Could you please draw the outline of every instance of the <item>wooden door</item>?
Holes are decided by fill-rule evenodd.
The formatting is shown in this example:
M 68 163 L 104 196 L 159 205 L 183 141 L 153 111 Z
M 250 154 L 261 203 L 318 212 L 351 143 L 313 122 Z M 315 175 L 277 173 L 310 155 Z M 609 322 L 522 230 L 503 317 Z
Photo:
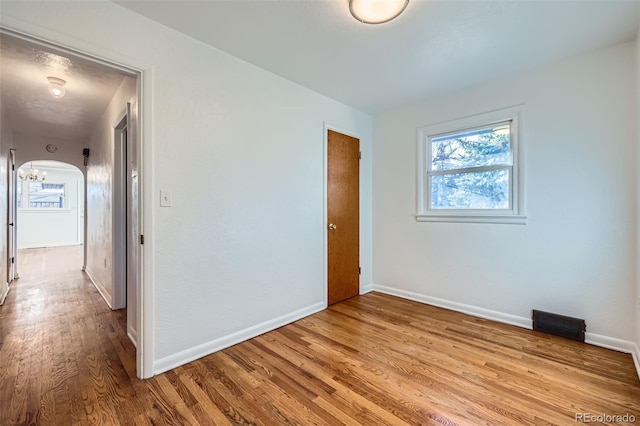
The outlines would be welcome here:
M 327 148 L 327 186 L 328 222 L 327 226 L 328 240 L 328 303 L 331 304 L 359 295 L 359 162 L 360 156 L 358 139 L 329 130 Z

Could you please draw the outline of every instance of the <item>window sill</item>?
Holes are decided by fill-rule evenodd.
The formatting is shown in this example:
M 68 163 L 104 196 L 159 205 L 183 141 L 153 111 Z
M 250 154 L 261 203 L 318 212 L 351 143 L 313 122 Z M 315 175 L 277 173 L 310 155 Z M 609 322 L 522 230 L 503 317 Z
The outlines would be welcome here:
M 416 214 L 415 217 L 417 222 L 438 222 L 461 223 L 479 223 L 502 224 L 512 224 L 525 225 L 527 221 L 527 215 L 485 215 L 463 214 Z
M 71 209 L 67 208 L 18 208 L 17 211 L 21 213 L 67 213 L 71 212 Z

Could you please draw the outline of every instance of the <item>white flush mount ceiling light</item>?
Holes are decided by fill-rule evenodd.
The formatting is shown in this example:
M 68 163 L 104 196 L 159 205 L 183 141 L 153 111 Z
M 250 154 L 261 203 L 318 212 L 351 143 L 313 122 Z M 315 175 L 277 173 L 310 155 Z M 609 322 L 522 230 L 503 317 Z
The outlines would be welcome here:
M 399 16 L 406 8 L 410 0 L 349 0 L 349 9 L 354 18 L 363 23 L 372 24 L 379 24 L 387 22 Z
M 51 95 L 56 98 L 62 98 L 65 94 L 65 87 L 66 81 L 59 78 L 53 77 L 47 77 L 49 84 L 48 89 Z

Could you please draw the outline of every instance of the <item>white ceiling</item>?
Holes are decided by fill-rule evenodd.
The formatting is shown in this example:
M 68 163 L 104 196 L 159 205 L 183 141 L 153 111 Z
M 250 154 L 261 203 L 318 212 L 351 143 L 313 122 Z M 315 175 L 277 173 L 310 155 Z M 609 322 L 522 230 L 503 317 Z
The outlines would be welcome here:
M 93 127 L 99 119 L 125 76 L 124 73 L 85 59 L 52 50 L 0 32 L 0 105 L 2 116 L 15 133 L 43 136 L 72 141 L 87 141 Z M 60 99 L 56 99 L 48 93 L 48 76 L 61 78 L 66 81 L 66 95 Z
M 585 51 L 633 39 L 638 28 L 640 1 L 439 1 L 411 0 L 405 12 L 397 20 L 381 25 L 369 25 L 358 22 L 349 15 L 348 0 L 303 0 L 293 1 L 273 0 L 215 1 L 127 1 L 116 1 L 120 5 L 341 102 L 373 113 L 437 94 L 450 91 Z

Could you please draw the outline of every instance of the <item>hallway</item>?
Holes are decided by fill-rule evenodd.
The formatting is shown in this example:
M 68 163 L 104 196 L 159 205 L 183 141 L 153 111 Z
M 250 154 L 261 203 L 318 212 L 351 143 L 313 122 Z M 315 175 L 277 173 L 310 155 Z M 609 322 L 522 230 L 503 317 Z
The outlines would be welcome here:
M 76 422 L 98 424 L 118 417 L 117 411 L 137 412 L 131 405 L 136 383 L 144 387 L 135 377 L 135 349 L 126 335 L 126 310 L 111 311 L 87 277 L 79 270 L 82 263 L 82 246 L 52 248 L 22 250 L 19 254 L 19 270 L 21 278 L 13 282 L 5 303 L 0 309 L 0 406 L 0 424 L 71 424 Z

